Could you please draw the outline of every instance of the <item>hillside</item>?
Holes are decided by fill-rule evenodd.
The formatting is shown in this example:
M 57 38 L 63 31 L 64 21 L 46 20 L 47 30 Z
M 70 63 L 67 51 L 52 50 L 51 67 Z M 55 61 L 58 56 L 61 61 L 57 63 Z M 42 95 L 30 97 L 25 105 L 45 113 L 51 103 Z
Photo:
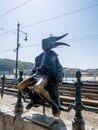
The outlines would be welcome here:
M 16 64 L 15 60 L 7 59 L 0 59 L 0 74 L 6 73 L 9 74 L 13 74 L 15 69 Z M 28 73 L 32 70 L 33 64 L 34 63 L 27 62 L 23 62 L 19 61 L 18 66 L 19 66 L 19 70 L 22 70 L 26 72 L 27 73 Z
M 98 68 L 92 69 L 88 69 L 84 70 L 77 68 L 70 68 L 64 67 L 64 73 L 65 77 L 75 77 L 76 71 L 79 70 L 81 71 L 83 75 L 90 76 L 94 76 L 94 75 L 98 76 Z M 0 59 L 0 75 L 5 74 L 3 73 L 8 74 L 14 74 L 14 72 L 16 64 L 15 60 L 7 59 Z M 31 72 L 34 65 L 34 63 L 29 62 L 25 62 L 19 61 L 19 65 L 17 66 L 19 66 L 19 70 L 22 70 L 23 71 L 25 75 L 30 75 Z

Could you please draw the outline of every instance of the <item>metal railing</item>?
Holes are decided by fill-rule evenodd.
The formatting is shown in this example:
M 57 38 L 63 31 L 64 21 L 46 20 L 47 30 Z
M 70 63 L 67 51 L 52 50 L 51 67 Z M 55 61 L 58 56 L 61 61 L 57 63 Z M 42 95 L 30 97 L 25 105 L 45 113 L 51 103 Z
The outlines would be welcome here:
M 75 130 L 85 130 L 85 122 L 82 115 L 82 110 L 94 112 L 98 112 L 98 85 L 96 84 L 87 84 L 86 82 L 86 84 L 81 81 L 81 72 L 79 71 L 76 72 L 76 78 L 77 80 L 74 84 L 70 83 L 72 84 L 67 83 L 63 83 L 63 86 L 59 88 L 60 96 L 61 103 L 63 107 L 61 107 L 61 110 L 66 112 L 70 112 L 71 109 L 73 109 L 75 110 L 75 114 L 72 121 L 72 129 Z M 5 91 L 5 93 L 9 91 L 11 95 L 11 93 L 15 93 L 15 94 L 19 92 L 17 88 L 18 82 L 16 79 L 12 80 L 10 79 L 6 79 L 4 74 L 3 76 L 0 80 L 1 97 L 2 99 L 4 94 Z M 68 109 L 64 108 L 65 103 L 66 104 L 68 105 Z M 44 114 L 45 112 L 45 106 L 47 106 L 48 105 L 44 105 Z M 17 98 L 19 98 L 18 96 Z

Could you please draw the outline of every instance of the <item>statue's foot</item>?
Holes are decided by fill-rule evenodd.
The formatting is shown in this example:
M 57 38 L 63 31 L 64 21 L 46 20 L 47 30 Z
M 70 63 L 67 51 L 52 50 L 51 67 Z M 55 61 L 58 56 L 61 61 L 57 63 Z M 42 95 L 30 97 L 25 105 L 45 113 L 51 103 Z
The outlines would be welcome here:
M 59 117 L 60 115 L 60 111 L 58 106 L 54 103 L 52 103 L 51 107 L 52 105 L 52 113 L 54 117 Z
M 29 110 L 30 109 L 35 105 L 34 100 L 31 99 L 29 103 L 27 104 L 26 109 Z

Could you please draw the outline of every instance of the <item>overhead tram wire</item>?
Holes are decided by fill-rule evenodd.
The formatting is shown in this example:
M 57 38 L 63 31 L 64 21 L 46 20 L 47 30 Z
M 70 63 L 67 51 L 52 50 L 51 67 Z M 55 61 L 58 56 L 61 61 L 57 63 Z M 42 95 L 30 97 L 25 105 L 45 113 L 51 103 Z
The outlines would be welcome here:
M 10 49 L 6 50 L 0 51 L 0 53 L 3 53 L 8 52 L 13 50 L 15 49 Z
M 28 3 L 33 0 L 27 0 L 27 1 L 14 8 L 8 11 L 1 15 L 0 14 L 0 18 L 12 12 L 18 8 L 19 8 Z
M 30 44 L 32 45 L 20 46 L 20 48 L 25 48 L 35 46 L 40 46 L 37 44 L 33 45 L 35 44 Z M 14 48 L 12 49 L 11 49 L 0 51 L 0 53 L 6 53 L 4 52 L 14 51 L 16 49 Z
M 98 35 L 88 35 L 90 36 L 78 37 L 79 38 L 66 39 L 67 41 L 68 39 L 68 43 L 71 42 L 69 43 L 73 42 L 76 42 L 81 41 L 94 39 L 98 39 Z M 19 48 L 25 48 L 35 46 L 39 46 L 39 44 L 32 44 L 30 45 L 22 46 Z M 3 53 L 8 52 L 13 50 L 15 49 L 8 49 L 10 50 L 6 50 L 0 51 L 0 53 Z
M 60 18 L 61 17 L 62 17 L 76 13 L 81 11 L 86 10 L 90 8 L 92 8 L 96 6 L 98 6 L 98 4 L 93 4 L 95 5 L 92 5 L 79 9 L 66 13 L 53 17 L 40 21 L 39 22 L 35 22 L 35 23 L 24 26 L 21 27 L 21 29 L 26 28 L 28 28 L 32 26 L 46 22 L 56 19 Z M 13 30 L 2 33 L 0 36 L 10 33 L 14 31 L 16 31 L 16 29 L 13 29 Z
M 90 8 L 97 6 L 98 6 L 98 4 L 93 4 L 95 5 L 91 5 L 80 9 L 74 10 L 76 11 L 69 12 L 65 14 L 63 14 L 59 16 L 56 17 L 62 17 L 63 15 L 67 15 L 78 12 L 79 11 L 80 11 Z M 28 3 L 33 0 L 28 0 L 18 6 L 8 11 L 1 15 L 0 14 L 0 18 L 12 12 L 18 8 L 19 8 Z M 55 17 L 54 16 L 54 18 L 55 18 Z
M 90 8 L 92 8 L 96 6 L 98 6 L 98 4 L 94 4 L 94 5 L 89 6 L 79 9 L 66 13 L 53 17 L 43 20 L 39 22 L 34 23 L 29 25 L 24 26 L 21 28 L 27 28 L 31 26 L 32 26 L 46 22 L 56 19 L 60 18 L 61 17 L 62 17 L 76 13 L 81 11 L 86 10 Z
M 81 41 L 93 39 L 98 39 L 98 35 L 88 35 L 90 36 L 86 36 L 78 37 L 79 38 L 66 39 L 67 40 L 69 41 L 67 42 L 72 42 Z

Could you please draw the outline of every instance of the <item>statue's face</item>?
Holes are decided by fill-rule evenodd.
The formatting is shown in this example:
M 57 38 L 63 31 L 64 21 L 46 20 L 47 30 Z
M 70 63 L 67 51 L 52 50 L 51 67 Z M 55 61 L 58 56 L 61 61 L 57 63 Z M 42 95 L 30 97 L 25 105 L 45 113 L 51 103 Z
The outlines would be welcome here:
M 42 44 L 42 49 L 45 51 L 49 50 L 49 44 Z
M 45 51 L 49 50 L 50 46 L 48 43 L 42 43 L 42 49 Z

